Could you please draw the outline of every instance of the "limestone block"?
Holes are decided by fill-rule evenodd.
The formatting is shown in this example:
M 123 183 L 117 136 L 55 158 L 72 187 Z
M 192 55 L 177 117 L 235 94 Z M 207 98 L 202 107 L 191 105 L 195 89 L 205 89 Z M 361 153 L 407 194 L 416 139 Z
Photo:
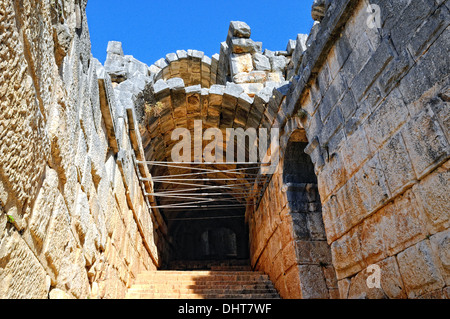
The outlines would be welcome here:
M 303 240 L 299 241 L 296 241 L 296 251 L 297 259 L 300 264 L 317 264 L 315 265 L 324 264 L 331 264 L 332 262 L 331 256 L 330 249 L 326 241 L 318 241 Z
M 122 56 L 124 55 L 122 47 L 122 43 L 117 41 L 109 41 L 108 44 L 107 49 L 107 53 Z
M 270 58 L 271 68 L 273 72 L 284 72 L 286 68 L 287 64 L 287 60 L 286 57 L 282 56 L 274 56 Z
M 344 233 L 344 226 L 340 216 L 343 212 L 343 211 L 340 207 L 339 203 L 336 196 L 331 196 L 327 201 L 323 203 L 322 208 L 322 214 L 324 225 L 326 231 L 327 241 L 330 244 Z
M 160 59 L 154 63 L 155 66 L 163 70 L 164 69 L 168 66 L 168 65 L 167 61 L 163 58 Z
M 86 156 L 86 158 L 84 162 L 83 168 L 81 171 L 81 181 L 80 181 L 82 189 L 88 196 L 89 198 L 90 194 L 90 191 L 93 185 L 93 180 L 91 170 L 92 172 L 92 167 L 91 160 L 89 156 Z
M 362 257 L 362 253 L 359 239 L 359 235 L 360 229 L 354 228 L 349 232 L 339 239 L 335 241 L 331 244 L 331 248 L 333 264 L 336 270 L 337 279 L 340 280 L 355 274 L 365 268 L 365 264 Z
M 418 201 L 424 209 L 424 211 L 428 219 L 428 223 L 427 227 L 431 233 L 433 233 L 447 229 L 450 224 L 450 194 L 448 190 L 450 178 L 450 171 L 449 173 L 450 162 L 448 162 L 428 176 L 417 185 L 416 184 L 413 188 L 414 193 Z
M 308 229 L 309 230 L 310 238 L 314 240 L 325 241 L 326 239 L 326 234 L 324 226 L 323 219 L 321 212 L 309 212 L 311 213 L 307 213 L 306 217 Z
M 339 291 L 340 299 L 347 299 L 351 281 L 351 280 L 346 278 L 338 281 L 338 285 Z
M 55 203 L 54 202 L 59 193 L 58 188 L 59 182 L 57 173 L 54 170 L 47 168 L 46 173 L 46 177 L 37 197 L 29 224 L 30 233 L 33 237 L 36 246 L 41 249 L 46 236 L 48 224 L 50 220 L 53 207 Z
M 125 56 L 127 75 L 128 80 L 129 79 L 134 77 L 138 74 L 140 74 L 144 76 L 148 76 L 148 69 L 149 67 L 144 63 L 138 60 L 132 56 Z
M 66 202 L 69 213 L 73 213 L 74 209 L 74 205 L 76 197 L 76 190 L 77 192 L 76 186 L 78 182 L 78 179 L 77 170 L 76 166 L 70 163 L 68 167 L 66 169 L 66 175 L 67 177 L 64 184 L 63 193 L 64 198 Z
M 249 38 L 250 38 L 251 34 L 251 30 L 249 26 L 244 22 L 238 21 L 231 21 L 230 23 L 228 36 L 230 37 Z
M 287 53 L 287 55 L 292 55 L 296 47 L 296 40 L 289 39 L 287 45 L 286 49 Z
M 361 127 L 351 135 L 347 137 L 342 148 L 342 155 L 345 167 L 348 174 L 350 177 L 354 173 L 369 156 L 370 152 L 367 140 L 363 129 Z
M 325 279 L 321 267 L 316 265 L 299 265 L 298 267 L 299 271 L 300 285 L 303 299 L 328 299 L 329 295 Z
M 406 121 L 408 114 L 408 110 L 405 105 L 400 94 L 395 89 L 389 96 L 385 102 L 376 110 L 371 115 L 366 123 L 365 128 L 372 151 L 374 151 L 398 129 Z
M 325 0 L 314 0 L 312 7 L 311 15 L 314 21 L 321 21 L 323 18 L 325 14 L 326 9 L 325 6 Z
M 338 283 L 336 277 L 336 273 L 334 267 L 331 265 L 325 265 L 327 266 L 322 265 L 322 270 L 326 283 L 328 289 L 330 293 L 330 299 L 339 299 L 339 296 L 333 296 L 332 297 L 330 289 L 334 289 L 338 290 Z
M 232 52 L 237 54 L 246 53 L 257 53 L 261 52 L 262 48 L 262 43 L 260 42 L 254 42 L 254 41 L 250 39 L 238 38 L 232 38 L 231 41 L 231 46 Z
M 198 60 L 202 60 L 202 59 L 204 56 L 204 52 L 196 50 L 193 50 L 191 49 L 187 51 L 188 58 L 189 57 L 191 57 Z
M 148 70 L 149 70 L 150 74 L 158 74 L 161 70 L 162 69 L 157 66 L 153 64 L 153 65 L 150 66 Z
M 106 160 L 107 145 L 101 142 L 99 135 L 96 131 L 91 131 L 91 135 L 88 139 L 88 155 L 91 160 L 94 183 L 98 184 L 98 180 L 102 175 L 102 171 L 104 168 L 105 158 Z
M 378 157 L 376 154 L 375 156 L 368 160 L 355 175 L 354 181 L 357 185 L 362 202 L 368 214 L 369 214 L 381 207 L 390 196 L 390 194 L 385 176 Z
M 300 63 L 301 65 L 303 55 L 307 48 L 306 43 L 308 36 L 309 35 L 303 34 L 298 34 L 297 36 L 295 49 L 292 55 L 293 67 L 294 73 L 298 75 Z
M 88 71 L 87 83 L 84 83 L 87 87 L 84 94 L 87 94 L 89 97 L 91 107 L 92 115 L 93 113 L 95 127 L 98 132 L 101 130 L 102 115 L 101 111 L 100 102 L 100 95 L 98 82 L 98 78 L 96 70 L 96 63 L 92 62 Z
M 348 299 L 385 299 L 386 297 L 382 289 L 380 288 L 369 288 L 367 285 L 367 281 L 368 273 L 366 268 L 351 279 L 351 281 L 348 293 Z
M 70 253 L 74 245 L 74 238 L 72 237 L 70 225 L 70 218 L 62 196 L 60 193 L 56 197 L 49 227 L 47 233 L 47 237 L 44 244 L 43 251 L 45 257 L 56 278 L 62 270 L 63 266 L 70 257 Z
M 271 66 L 270 61 L 268 57 L 260 53 L 255 53 L 253 56 L 253 62 L 255 70 L 260 71 L 271 71 L 272 67 Z
M 384 227 L 389 226 L 383 223 L 384 209 L 380 212 L 375 214 L 369 218 L 363 221 L 361 228 L 360 243 L 361 243 L 362 255 L 365 261 L 368 265 L 373 264 L 387 257 L 386 244 L 384 241 L 383 234 Z M 388 231 L 392 229 L 388 229 Z
M 447 286 L 449 285 L 450 281 L 450 231 L 448 230 L 436 234 L 430 237 L 431 246 L 434 252 L 439 259 L 441 263 L 442 267 L 442 275 L 445 281 Z
M 89 199 L 89 205 L 91 213 L 91 214 L 96 225 L 100 236 L 99 246 L 102 250 L 105 247 L 107 238 L 106 224 L 105 221 L 104 212 L 101 206 L 99 201 L 98 196 L 95 190 L 93 190 Z
M 184 89 L 185 85 L 185 84 L 182 78 L 171 78 L 166 81 L 167 84 L 171 90 L 179 90 Z
M 335 191 L 337 187 L 345 182 L 345 175 L 346 173 L 343 161 L 339 155 L 337 155 L 330 158 L 328 163 L 320 173 L 318 179 L 319 190 L 321 198 L 327 198 L 331 193 Z
M 266 82 L 267 78 L 266 76 L 266 72 L 262 71 L 252 71 L 248 73 L 244 72 L 236 74 L 233 78 L 234 83 L 240 84 L 245 83 L 258 83 L 262 84 L 262 83 Z
M 8 231 L 7 237 L 3 238 L 0 244 L 0 299 L 45 299 L 48 295 L 48 288 L 46 284 L 46 272 L 28 246 L 17 232 L 13 231 Z
M 424 294 L 444 287 L 445 283 L 439 270 L 439 262 L 436 255 L 433 253 L 430 242 L 428 240 L 424 240 L 400 253 L 397 257 L 398 262 L 401 275 L 409 298 L 416 298 Z
M 93 218 L 90 212 L 89 208 L 89 204 L 87 196 L 80 188 L 78 191 L 77 199 L 75 208 L 75 212 L 73 216 L 73 222 L 81 243 L 83 247 L 88 264 L 92 264 L 95 255 L 96 249 L 99 245 L 99 235 Z
M 60 289 L 54 288 L 56 289 L 52 289 L 49 294 L 49 299 L 56 300 L 73 299 L 74 299 L 71 295 L 64 291 Z
M 426 109 L 417 115 L 409 121 L 402 132 L 409 155 L 416 174 L 419 179 L 432 170 L 442 161 L 449 158 L 450 154 L 450 147 L 440 126 L 430 109 Z
M 243 54 L 231 54 L 230 56 L 230 60 L 231 76 L 235 77 L 234 76 L 239 73 L 245 72 L 249 72 L 253 70 L 253 64 L 252 55 L 249 53 L 245 53 Z
M 125 80 L 126 80 L 127 74 L 126 61 L 123 56 L 118 55 L 114 54 L 108 54 L 104 67 L 106 72 L 108 73 L 111 78 L 112 81 L 115 82 L 119 83 Z
M 269 82 L 273 82 L 278 83 L 283 82 L 285 80 L 282 72 L 268 72 L 267 75 L 267 81 L 266 86 L 267 86 Z
M 398 133 L 380 150 L 379 155 L 380 159 L 391 194 L 394 196 L 403 190 L 408 186 L 411 185 L 415 177 L 414 171 L 405 145 L 402 136 Z
M 381 267 L 381 280 L 380 284 L 383 291 L 386 296 L 391 299 L 402 299 L 406 298 L 406 293 L 400 273 L 398 265 L 395 257 L 389 257 L 376 264 Z
M 89 289 L 90 287 L 86 269 L 86 263 L 84 258 L 83 253 L 80 249 L 73 249 L 70 255 L 70 258 L 66 259 L 58 277 L 58 282 L 56 287 L 62 289 L 63 287 L 69 291 L 72 295 L 79 299 L 86 299 L 89 295 Z
M 383 210 L 384 216 L 382 222 L 381 220 L 383 230 L 382 231 L 384 244 L 389 255 L 393 255 L 401 251 L 422 239 L 426 237 L 426 226 L 418 206 L 414 195 L 411 191 L 407 191 L 405 194 L 395 200 L 394 205 L 388 205 Z

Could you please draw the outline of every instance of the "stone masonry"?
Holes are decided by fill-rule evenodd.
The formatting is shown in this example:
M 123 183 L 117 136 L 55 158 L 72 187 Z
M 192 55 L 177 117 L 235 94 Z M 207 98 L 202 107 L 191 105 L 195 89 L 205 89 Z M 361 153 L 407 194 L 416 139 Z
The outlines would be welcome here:
M 263 43 L 251 40 L 251 28 L 244 22 L 232 21 L 217 54 L 210 57 L 193 49 L 171 52 L 150 66 L 124 53 L 121 42 L 110 41 L 104 66 L 92 56 L 85 8 L 88 0 L 0 1 L 0 298 L 124 298 L 138 277 L 167 267 L 176 247 L 171 231 L 173 226 L 157 207 L 151 171 L 144 161 L 169 162 L 172 146 L 171 134 L 178 126 L 194 130 L 194 120 L 201 120 L 206 128 L 280 128 L 280 160 L 277 170 L 262 188 L 258 184 L 248 191 L 261 197 L 248 196 L 245 213 L 251 269 L 268 275 L 281 298 L 394 298 L 450 298 L 450 119 L 449 40 L 450 4 L 447 0 L 390 1 L 386 0 L 311 0 L 314 25 L 309 35 L 300 34 L 281 51 L 263 50 Z M 366 284 L 373 264 L 381 269 L 381 288 L 371 288 Z M 181 173 L 170 168 L 165 173 Z

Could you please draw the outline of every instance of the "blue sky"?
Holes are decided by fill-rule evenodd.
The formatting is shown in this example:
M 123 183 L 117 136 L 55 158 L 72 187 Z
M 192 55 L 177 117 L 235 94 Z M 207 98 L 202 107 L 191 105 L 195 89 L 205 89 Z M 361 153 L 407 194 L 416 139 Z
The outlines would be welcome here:
M 194 0 L 180 1 L 176 0 L 168 1 L 138 0 L 89 0 L 87 8 L 88 21 L 91 38 L 93 55 L 103 64 L 106 58 L 106 50 L 108 41 L 113 40 L 122 42 L 125 54 L 131 55 L 143 62 L 150 65 L 168 53 L 183 49 L 194 49 L 202 51 L 210 57 L 215 53 L 219 53 L 220 43 L 226 39 L 229 24 L 231 20 L 245 21 L 252 28 L 252 40 L 263 42 L 263 49 L 278 50 L 285 50 L 288 40 L 295 39 L 298 33 L 304 33 L 308 34 L 313 24 L 310 12 L 313 0 L 241 1 L 232 0 L 216 1 Z

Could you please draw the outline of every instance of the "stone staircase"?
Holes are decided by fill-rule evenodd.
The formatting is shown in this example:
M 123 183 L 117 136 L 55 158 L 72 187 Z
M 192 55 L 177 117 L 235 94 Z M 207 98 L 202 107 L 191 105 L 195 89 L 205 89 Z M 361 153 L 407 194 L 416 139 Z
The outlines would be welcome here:
M 188 260 L 190 261 L 183 260 L 171 261 L 169 265 L 168 269 L 173 270 L 219 270 L 232 271 L 251 271 L 250 262 L 248 259 L 232 259 L 230 260 Z
M 268 276 L 262 273 L 258 272 L 238 270 L 204 270 L 202 271 L 150 271 L 139 274 L 134 285 L 127 291 L 126 299 L 279 299 L 279 296 Z

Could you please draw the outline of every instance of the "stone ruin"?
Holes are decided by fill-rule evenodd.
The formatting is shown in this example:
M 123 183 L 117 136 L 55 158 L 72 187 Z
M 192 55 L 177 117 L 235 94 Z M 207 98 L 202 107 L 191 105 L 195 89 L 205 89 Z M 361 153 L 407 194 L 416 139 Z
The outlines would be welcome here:
M 109 42 L 104 66 L 92 56 L 86 14 L 86 0 L 26 1 L 0 0 L 0 298 L 123 298 L 140 272 L 161 269 L 192 269 L 216 260 L 247 260 L 252 269 L 266 273 L 282 298 L 450 298 L 450 158 L 449 2 L 440 0 L 391 1 L 383 0 L 314 0 L 312 7 L 313 27 L 309 35 L 300 34 L 282 51 L 262 50 L 262 43 L 251 40 L 251 28 L 244 22 L 232 21 L 219 53 L 209 57 L 196 50 L 181 50 L 169 54 L 149 66 L 124 53 L 120 42 Z M 184 177 L 180 185 L 167 183 L 167 177 L 192 175 L 198 166 L 168 166 L 174 142 L 170 137 L 176 128 L 195 130 L 195 121 L 201 121 L 205 128 L 280 129 L 280 160 L 276 174 L 264 177 L 256 167 L 250 173 L 237 163 L 226 169 L 215 163 L 207 188 L 221 189 L 217 201 L 226 205 L 211 206 L 205 211 L 177 208 L 178 202 L 167 194 L 185 192 L 192 181 Z M 368 285 L 375 266 L 381 271 L 380 285 Z M 235 188 L 227 188 L 232 180 Z

